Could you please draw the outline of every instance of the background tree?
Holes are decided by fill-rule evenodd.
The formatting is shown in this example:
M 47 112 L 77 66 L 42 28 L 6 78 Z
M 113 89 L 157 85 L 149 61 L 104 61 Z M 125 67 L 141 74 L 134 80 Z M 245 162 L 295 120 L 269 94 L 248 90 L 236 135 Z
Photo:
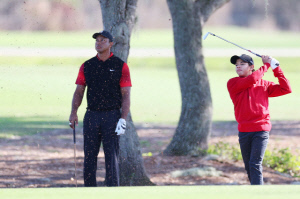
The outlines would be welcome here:
M 137 0 L 99 0 L 101 6 L 104 29 L 112 33 L 114 37 L 114 44 L 112 50 L 115 55 L 119 57 L 124 61 L 127 62 L 130 46 L 130 38 L 132 30 L 136 20 L 136 8 Z M 127 118 L 127 126 L 126 130 L 125 135 L 120 136 L 120 186 L 126 186 L 149 185 L 153 184 L 148 178 L 144 167 L 143 160 L 140 148 L 139 139 L 134 126 L 130 112 Z
M 202 46 L 202 27 L 212 13 L 230 0 L 167 0 L 168 5 L 172 18 L 174 38 L 174 45 L 177 69 L 180 83 L 182 106 L 180 119 L 175 133 L 171 142 L 165 150 L 164 155 L 192 155 L 199 154 L 199 149 L 207 149 L 208 145 L 208 139 L 211 130 L 212 112 L 212 102 L 209 82 L 203 59 Z

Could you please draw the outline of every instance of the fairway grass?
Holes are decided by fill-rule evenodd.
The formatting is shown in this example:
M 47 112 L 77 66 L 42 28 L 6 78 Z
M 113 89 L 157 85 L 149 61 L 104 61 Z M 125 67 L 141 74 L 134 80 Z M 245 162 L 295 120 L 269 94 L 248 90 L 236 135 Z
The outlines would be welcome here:
M 126 187 L 110 188 L 106 187 L 90 188 L 38 188 L 6 189 L 0 189 L 0 195 L 1 199 L 78 199 L 87 198 L 91 199 L 95 198 L 116 199 L 191 199 L 201 198 L 208 199 L 284 199 L 299 199 L 300 195 L 300 189 L 299 185 L 266 185 L 264 186 L 167 186 L 155 187 L 157 186 L 149 187 Z
M 71 109 L 71 101 L 76 87 L 75 82 L 80 65 L 89 58 L 79 57 L 70 58 L 66 57 L 8 57 L 0 56 L 0 93 L 1 97 L 0 110 L 0 138 L 16 135 L 26 135 L 58 128 L 68 128 L 68 120 Z M 149 57 L 145 58 L 129 57 L 128 62 L 132 79 L 131 112 L 134 123 L 145 124 L 151 123 L 176 125 L 179 119 L 181 110 L 181 97 L 178 76 L 176 68 L 175 59 L 170 57 Z M 96 31 L 74 32 L 34 32 L 4 31 L 0 31 L 0 48 L 12 47 L 20 49 L 33 48 L 46 48 L 50 47 L 61 48 L 94 48 L 94 41 L 90 36 Z M 227 80 L 237 75 L 227 57 L 205 57 L 205 63 L 209 79 L 213 105 L 213 121 L 235 121 L 233 106 L 226 87 Z M 260 31 L 259 36 L 256 30 L 233 27 L 220 28 L 212 27 L 205 27 L 203 33 L 209 31 L 228 39 L 233 38 L 234 42 L 246 47 L 265 48 L 300 48 L 300 37 L 298 33 L 279 31 Z M 300 61 L 300 56 L 296 57 L 276 57 L 280 62 L 286 77 L 290 80 L 293 92 L 286 96 L 270 99 L 270 106 L 271 120 L 300 120 L 300 113 L 296 107 L 300 107 L 300 77 L 300 68 L 296 66 Z M 173 49 L 173 35 L 172 30 L 136 30 L 132 32 L 131 43 L 131 48 L 166 48 Z M 203 44 L 203 48 L 232 48 L 232 45 L 210 36 Z M 86 106 L 86 96 L 78 112 L 79 124 L 81 128 Z M 263 79 L 277 82 L 270 69 Z M 253 56 L 256 67 L 260 67 L 261 60 Z M 247 34 L 247 41 L 243 38 Z
M 82 60 L 62 59 L 61 62 L 55 58 L 51 59 L 33 58 L 31 65 L 29 59 L 22 65 L 22 57 L 17 57 L 9 62 L 4 58 L 0 57 L 0 74 L 1 84 L 0 89 L 1 95 L 0 114 L 0 137 L 6 137 L 10 135 L 16 135 L 33 134 L 42 131 L 59 128 L 68 128 L 68 120 L 71 109 L 71 101 L 76 87 L 75 82 Z M 149 58 L 145 59 L 137 58 L 131 58 L 128 62 L 130 68 L 132 81 L 131 110 L 133 121 L 136 123 L 144 123 L 169 124 L 176 125 L 179 119 L 181 108 L 181 97 L 178 77 L 174 59 L 170 58 Z M 234 69 L 226 58 L 206 58 L 205 61 L 210 84 L 210 88 L 213 102 L 213 121 L 231 121 L 235 120 L 233 106 L 228 93 L 226 86 L 228 79 L 236 76 Z M 295 57 L 291 58 L 279 58 L 286 76 L 290 80 L 293 92 L 288 95 L 277 98 L 270 98 L 270 104 L 271 120 L 300 120 L 300 113 L 296 107 L 300 107 L 300 81 L 299 77 L 300 71 L 299 67 L 295 67 L 295 63 L 300 63 L 300 58 Z M 86 96 L 83 101 L 78 113 L 80 128 L 84 116 L 86 104 Z M 263 78 L 271 81 L 278 82 L 274 76 L 270 68 Z
M 92 30 L 90 31 L 74 31 L 70 32 L 58 31 L 53 31 L 49 32 L 43 31 L 30 32 L 22 31 L 20 35 L 20 31 L 0 31 L 0 47 L 63 47 L 65 48 L 70 47 L 94 47 L 94 41 L 92 38 L 92 34 L 100 30 Z M 205 26 L 202 32 L 204 34 L 209 31 L 232 42 L 248 48 L 282 48 L 286 47 L 291 48 L 300 48 L 300 36 L 297 32 L 275 31 L 268 31 L 252 29 L 231 26 L 221 27 L 209 27 Z M 171 29 L 164 30 L 135 30 L 132 32 L 130 44 L 131 48 L 173 48 L 174 43 L 173 40 L 173 33 Z M 203 43 L 203 47 L 208 48 L 229 48 L 233 45 L 212 36 L 209 36 Z M 260 34 L 257 34 L 258 30 Z M 199 39 L 201 36 L 199 33 Z

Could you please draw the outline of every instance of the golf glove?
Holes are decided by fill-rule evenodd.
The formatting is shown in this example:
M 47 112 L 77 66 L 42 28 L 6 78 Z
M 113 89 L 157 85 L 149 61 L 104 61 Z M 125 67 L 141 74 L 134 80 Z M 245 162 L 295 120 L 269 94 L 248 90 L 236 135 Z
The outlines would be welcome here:
M 126 120 L 122 118 L 120 118 L 117 124 L 115 132 L 118 134 L 116 135 L 121 135 L 125 133 L 126 127 Z
M 271 65 L 270 63 L 272 70 L 273 68 L 273 70 L 279 66 L 279 61 L 278 61 L 275 59 L 271 57 Z

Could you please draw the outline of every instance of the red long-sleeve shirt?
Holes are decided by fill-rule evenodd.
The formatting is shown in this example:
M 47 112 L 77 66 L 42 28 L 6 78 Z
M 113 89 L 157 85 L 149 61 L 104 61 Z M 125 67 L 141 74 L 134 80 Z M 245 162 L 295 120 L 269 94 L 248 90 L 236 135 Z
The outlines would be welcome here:
M 234 105 L 235 117 L 238 123 L 238 128 L 239 132 L 246 132 L 267 131 L 271 131 L 271 125 L 269 111 L 269 106 L 268 97 L 276 97 L 284 95 L 292 92 L 291 87 L 289 81 L 285 77 L 282 70 L 279 66 L 273 70 L 274 76 L 278 78 L 279 84 L 274 83 L 266 80 L 261 79 L 270 66 L 271 64 L 267 63 L 261 67 L 250 75 L 246 77 L 237 77 L 233 78 L 228 81 L 227 86 L 230 96 Z

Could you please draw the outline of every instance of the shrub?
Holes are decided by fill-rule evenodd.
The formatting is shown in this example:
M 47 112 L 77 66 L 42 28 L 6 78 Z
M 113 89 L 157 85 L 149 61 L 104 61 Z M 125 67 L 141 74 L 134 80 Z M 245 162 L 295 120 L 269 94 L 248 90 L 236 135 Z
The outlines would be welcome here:
M 220 142 L 219 142 L 214 145 L 210 145 L 207 151 L 208 154 L 214 154 L 219 155 L 225 158 L 230 159 L 235 161 L 242 160 L 242 156 L 240 150 L 240 148 L 236 146 L 232 145 L 228 143 Z
M 273 169 L 279 172 L 283 173 L 287 173 L 291 175 L 292 176 L 300 176 L 300 158 L 292 154 L 288 148 L 283 148 L 285 149 L 276 149 L 272 151 L 266 150 L 265 156 L 262 164 Z
M 284 149 L 276 149 L 272 151 L 266 150 L 263 162 L 263 165 L 282 173 L 287 173 L 295 177 L 300 177 L 300 158 L 296 156 L 291 153 L 290 149 L 286 148 Z M 239 147 L 232 145 L 228 143 L 220 142 L 219 142 L 214 145 L 210 145 L 207 151 L 208 154 L 214 154 L 219 155 L 227 159 L 230 159 L 236 161 L 242 160 L 242 156 Z

